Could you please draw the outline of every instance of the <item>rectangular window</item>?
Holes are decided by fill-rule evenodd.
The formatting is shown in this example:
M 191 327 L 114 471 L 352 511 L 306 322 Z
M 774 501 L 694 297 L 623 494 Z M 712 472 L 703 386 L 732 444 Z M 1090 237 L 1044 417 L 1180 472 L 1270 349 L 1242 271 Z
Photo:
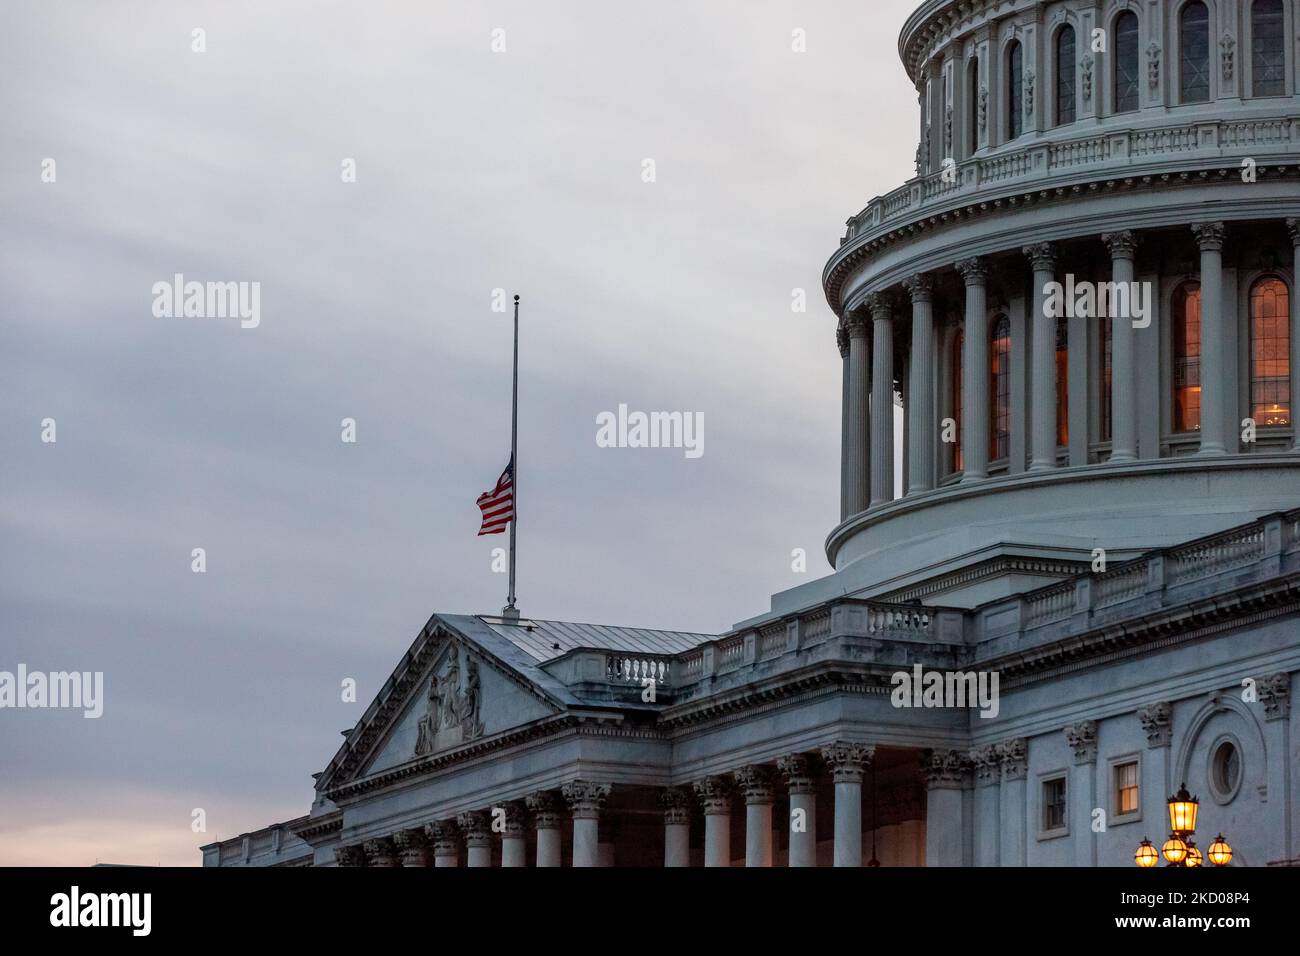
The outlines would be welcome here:
M 1125 815 L 1135 813 L 1139 810 L 1139 764 L 1135 761 L 1118 764 L 1114 767 L 1115 795 L 1115 815 Z
M 1042 785 L 1042 829 L 1046 832 L 1064 829 L 1066 825 L 1066 780 L 1064 776 L 1044 781 Z
M 1210 98 L 1210 34 L 1208 10 L 1203 2 L 1190 3 L 1183 11 L 1180 33 L 1181 56 L 1180 73 L 1181 102 L 1185 104 L 1207 102 Z
M 1115 66 L 1115 113 L 1138 111 L 1140 103 L 1139 95 L 1140 87 L 1139 24 L 1137 16 L 1131 12 L 1122 14 L 1115 22 L 1116 41 Z
M 1252 13 L 1252 84 L 1254 96 L 1281 96 L 1285 94 L 1286 64 L 1284 14 L 1282 0 L 1256 0 Z

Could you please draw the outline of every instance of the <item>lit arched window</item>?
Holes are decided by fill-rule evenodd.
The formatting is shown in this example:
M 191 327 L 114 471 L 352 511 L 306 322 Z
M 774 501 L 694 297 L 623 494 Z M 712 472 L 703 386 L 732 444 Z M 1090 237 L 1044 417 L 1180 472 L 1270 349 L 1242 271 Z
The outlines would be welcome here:
M 1099 400 L 1100 421 L 1099 440 L 1104 442 L 1112 439 L 1113 368 L 1112 362 L 1113 327 L 1111 318 L 1103 318 L 1099 324 L 1100 389 Z
M 1076 118 L 1076 80 L 1077 64 L 1075 31 L 1072 26 L 1067 25 L 1057 33 L 1056 50 L 1056 125 L 1073 123 Z
M 1007 102 L 1008 118 L 1007 131 L 1009 140 L 1017 138 L 1022 134 L 1024 127 L 1023 68 L 1023 50 L 1020 41 L 1015 41 L 1010 45 L 1007 57 L 1007 73 L 1008 89 Z
M 956 441 L 953 445 L 952 462 L 952 471 L 956 473 L 964 470 L 964 461 L 962 451 L 963 409 L 964 332 L 959 329 L 954 336 L 951 360 L 952 370 L 952 399 L 952 418 L 955 423 L 955 433 Z
M 1140 105 L 1139 42 L 1139 19 L 1133 12 L 1125 12 L 1116 19 L 1114 27 L 1115 41 L 1114 87 L 1115 91 L 1114 111 L 1118 114 L 1138 110 Z
M 1210 79 L 1209 52 L 1210 42 L 1209 17 L 1206 5 L 1198 0 L 1183 8 L 1180 23 L 1180 102 L 1185 104 L 1208 102 L 1210 97 Z
M 1200 380 L 1201 294 L 1199 282 L 1191 281 L 1180 286 L 1174 295 L 1172 304 L 1173 346 L 1173 431 L 1178 432 L 1200 431 L 1201 423 L 1200 395 L 1201 391 Z
M 993 402 L 990 419 L 989 457 L 992 461 L 1009 457 L 1010 399 L 1010 326 L 1007 316 L 997 316 L 992 323 L 990 350 L 990 394 Z
M 1285 82 L 1286 62 L 1283 0 L 1256 0 L 1252 9 L 1251 33 L 1252 37 L 1252 75 L 1254 96 L 1280 96 L 1285 94 Z
M 1255 283 L 1251 291 L 1251 416 L 1259 426 L 1289 426 L 1291 422 L 1290 393 L 1289 317 L 1290 305 L 1288 288 L 1283 281 L 1275 277 L 1265 277 Z

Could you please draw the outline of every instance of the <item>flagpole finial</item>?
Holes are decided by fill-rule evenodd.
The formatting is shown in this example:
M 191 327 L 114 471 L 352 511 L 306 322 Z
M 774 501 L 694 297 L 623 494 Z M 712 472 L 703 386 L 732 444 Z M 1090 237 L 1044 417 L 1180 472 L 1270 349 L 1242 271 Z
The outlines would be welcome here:
M 520 295 L 516 294 L 515 294 L 513 298 L 517 304 L 520 300 Z

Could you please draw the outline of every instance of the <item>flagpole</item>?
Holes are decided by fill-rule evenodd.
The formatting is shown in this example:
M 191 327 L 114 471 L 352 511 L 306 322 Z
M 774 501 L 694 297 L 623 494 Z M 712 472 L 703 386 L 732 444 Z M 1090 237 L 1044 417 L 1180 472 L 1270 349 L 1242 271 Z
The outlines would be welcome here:
M 512 519 L 510 523 L 509 558 L 509 588 L 507 604 L 502 613 L 504 618 L 518 621 L 519 613 L 516 607 L 515 583 L 516 579 L 516 529 L 518 521 L 518 475 L 517 444 L 518 378 L 519 326 L 519 308 L 520 296 L 516 294 L 514 298 L 514 325 L 512 391 L 512 427 L 511 450 L 512 486 Z

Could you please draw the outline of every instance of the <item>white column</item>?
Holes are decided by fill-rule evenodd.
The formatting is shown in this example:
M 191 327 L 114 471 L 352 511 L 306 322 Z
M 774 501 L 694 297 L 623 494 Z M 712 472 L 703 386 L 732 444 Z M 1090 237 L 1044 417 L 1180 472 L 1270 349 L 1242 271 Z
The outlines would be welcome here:
M 529 812 L 533 814 L 536 828 L 536 867 L 541 868 L 553 868 L 562 866 L 561 853 L 561 811 L 559 802 L 553 793 L 546 791 L 539 791 L 527 796 L 525 801 Z
M 947 866 L 961 866 L 963 862 L 964 835 L 963 830 L 963 792 L 968 776 L 968 756 L 960 751 L 935 751 L 927 754 L 922 764 L 927 793 L 925 840 L 925 863 L 926 867 Z
M 792 867 L 815 867 L 817 862 L 816 805 L 816 783 L 811 764 L 811 759 L 806 754 L 794 754 L 778 759 L 778 767 L 784 778 L 788 789 L 790 806 L 788 865 Z
M 515 800 L 501 808 L 505 811 L 504 828 L 502 836 L 502 867 L 523 867 L 527 866 L 526 855 L 526 815 L 524 806 Z
M 1027 858 L 1027 805 L 1026 801 L 1027 743 L 1024 738 L 1014 738 L 999 745 L 1002 758 L 1002 786 L 999 800 L 1001 811 L 1001 833 L 1000 862 L 1002 866 L 1025 866 Z
M 393 839 L 403 867 L 427 867 L 431 861 L 431 855 L 429 846 L 423 828 L 410 828 L 395 832 Z
M 849 480 L 851 379 L 850 374 L 850 340 L 847 328 L 842 322 L 836 331 L 836 339 L 842 362 L 841 450 L 841 494 L 840 517 L 842 521 L 849 516 Z
M 1132 303 L 1127 314 L 1120 314 L 1120 309 L 1111 317 L 1112 341 L 1111 462 L 1127 462 L 1136 460 L 1138 443 L 1137 398 L 1138 385 L 1136 372 L 1137 336 L 1133 324 Z M 1135 278 L 1135 255 L 1137 240 L 1135 233 L 1124 231 L 1101 236 L 1112 257 L 1112 280 L 1116 287 L 1131 288 Z M 1141 334 L 1154 336 L 1155 331 L 1152 327 Z
M 1228 360 L 1225 345 L 1225 321 L 1223 303 L 1222 251 L 1226 230 L 1222 221 L 1192 226 L 1200 251 L 1201 316 L 1201 346 L 1200 369 L 1201 393 L 1201 418 L 1200 455 L 1216 456 L 1226 454 L 1229 423 L 1225 416 L 1227 405 L 1224 386 Z
M 1056 247 L 1049 242 L 1025 246 L 1023 252 L 1030 260 L 1033 269 L 1031 385 L 1031 470 L 1055 469 L 1057 465 L 1057 385 L 1056 366 L 1057 316 L 1048 308 L 1047 287 L 1055 281 Z
M 891 298 L 885 293 L 874 293 L 867 300 L 873 323 L 871 417 L 871 463 L 870 504 L 874 507 L 893 501 L 894 477 L 894 424 L 893 311 Z
M 1290 399 L 1291 403 L 1290 414 L 1292 425 L 1294 450 L 1300 453 L 1300 219 L 1287 219 L 1287 225 L 1294 248 L 1294 268 L 1290 299 Z
M 731 858 L 730 845 L 730 814 L 732 798 L 732 789 L 729 781 L 723 776 L 712 776 L 696 782 L 693 787 L 703 807 L 705 816 L 705 867 L 729 867 Z
M 963 361 L 962 432 L 963 482 L 987 478 L 989 435 L 989 333 L 987 309 L 987 269 L 984 260 L 973 258 L 958 262 L 956 267 L 964 278 L 966 291 Z
M 935 328 L 933 314 L 933 281 L 929 275 L 917 274 L 903 283 L 912 301 L 912 335 L 908 381 L 908 482 L 906 493 L 910 495 L 930 490 L 934 487 L 935 457 L 935 411 L 933 405 L 935 370 Z
M 773 863 L 772 818 L 774 794 L 771 772 L 764 766 L 749 766 L 736 771 L 735 778 L 745 801 L 746 809 L 746 867 L 771 867 Z
M 457 867 L 459 863 L 460 832 L 452 821 L 441 821 L 426 825 L 426 837 L 432 842 L 434 853 L 435 867 Z
M 971 752 L 975 772 L 974 847 L 974 865 L 981 867 L 995 867 L 999 865 L 1000 855 L 1000 820 L 999 787 L 1001 775 L 1001 755 L 996 745 L 989 745 Z
M 1065 734 L 1074 754 L 1074 769 L 1067 786 L 1067 808 L 1071 837 L 1074 843 L 1074 865 L 1082 867 L 1093 867 L 1097 865 L 1097 834 L 1092 831 L 1092 809 L 1098 805 L 1096 790 L 1097 730 L 1096 721 L 1087 720 L 1065 728 Z
M 465 837 L 467 848 L 467 865 L 472 868 L 491 867 L 492 834 L 487 814 L 481 811 L 464 812 L 458 816 L 457 823 Z
M 664 813 L 665 835 L 665 868 L 690 867 L 690 825 L 691 807 L 689 794 L 681 788 L 670 788 L 659 793 L 659 802 Z
M 848 426 L 848 453 L 846 505 L 850 516 L 866 510 L 869 501 L 870 441 L 869 386 L 870 379 L 868 321 L 861 313 L 853 312 L 844 317 L 850 340 Z
M 834 866 L 839 867 L 860 867 L 862 863 L 862 825 L 861 788 L 864 772 L 874 757 L 875 747 L 852 743 L 837 743 L 822 748 L 822 756 L 832 777 L 835 792 L 834 813 Z
M 573 868 L 598 867 L 600 862 L 599 847 L 599 815 L 611 788 L 606 784 L 598 784 L 583 780 L 574 780 L 563 785 L 561 791 L 570 808 L 573 819 Z

